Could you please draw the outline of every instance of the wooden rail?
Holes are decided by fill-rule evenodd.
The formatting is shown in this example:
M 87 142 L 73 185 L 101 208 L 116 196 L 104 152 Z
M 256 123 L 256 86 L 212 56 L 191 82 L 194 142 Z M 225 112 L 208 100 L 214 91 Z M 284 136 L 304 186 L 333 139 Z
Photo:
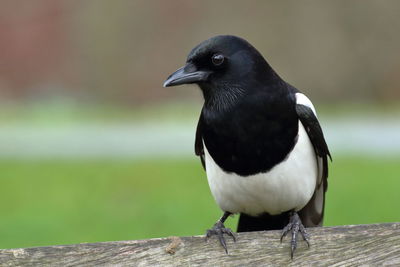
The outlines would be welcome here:
M 233 243 L 232 239 L 226 238 L 229 251 L 228 256 L 214 237 L 206 243 L 203 236 L 158 238 L 146 240 L 88 243 L 73 245 L 42 247 L 10 249 L 0 250 L 0 266 L 209 266 L 213 267 L 222 266 L 354 266 L 378 266 L 383 265 L 400 266 L 400 223 L 385 223 L 387 224 L 357 225 L 316 228 L 308 229 L 311 239 L 311 248 L 307 247 L 301 240 L 292 261 L 289 255 L 289 241 L 287 237 L 281 244 L 279 240 L 280 231 L 249 232 L 237 234 L 237 242 Z

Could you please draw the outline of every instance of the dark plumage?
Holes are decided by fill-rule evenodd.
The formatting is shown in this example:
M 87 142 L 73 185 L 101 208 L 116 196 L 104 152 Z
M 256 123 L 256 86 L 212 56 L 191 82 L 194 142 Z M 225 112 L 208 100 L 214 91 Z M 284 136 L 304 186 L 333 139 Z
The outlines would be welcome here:
M 241 213 L 237 231 L 249 231 L 279 229 L 284 229 L 283 237 L 289 230 L 299 231 L 308 243 L 304 227 L 318 226 L 322 224 L 328 172 L 327 159 L 330 154 L 310 100 L 298 90 L 281 79 L 256 49 L 243 39 L 233 36 L 216 36 L 201 43 L 190 52 L 185 66 L 174 73 L 165 81 L 164 86 L 169 86 L 192 83 L 198 84 L 203 93 L 205 101 L 200 116 L 196 132 L 195 153 L 199 156 L 206 171 L 211 190 L 218 204 L 226 214 L 208 232 L 206 236 L 217 235 L 226 250 L 223 233 L 233 236 L 232 232 L 222 224 L 231 213 Z M 296 239 L 292 246 L 292 256 L 295 249 Z

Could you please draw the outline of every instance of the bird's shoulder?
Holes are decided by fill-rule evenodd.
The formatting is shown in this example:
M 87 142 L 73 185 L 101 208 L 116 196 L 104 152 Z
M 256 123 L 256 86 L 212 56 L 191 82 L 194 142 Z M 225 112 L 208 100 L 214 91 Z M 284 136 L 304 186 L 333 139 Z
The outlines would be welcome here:
M 304 94 L 300 92 L 295 93 L 296 101 L 296 112 L 299 119 L 305 128 L 310 139 L 314 147 L 317 156 L 322 157 L 331 156 L 327 145 L 325 139 L 323 132 L 318 119 L 316 110 L 313 104 L 309 98 Z

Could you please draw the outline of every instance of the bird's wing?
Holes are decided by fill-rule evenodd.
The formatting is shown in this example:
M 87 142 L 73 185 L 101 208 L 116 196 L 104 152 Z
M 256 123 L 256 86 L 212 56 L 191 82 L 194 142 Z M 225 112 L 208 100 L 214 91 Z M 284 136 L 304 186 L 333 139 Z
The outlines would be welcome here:
M 198 123 L 196 131 L 195 144 L 195 154 L 200 157 L 203 168 L 205 169 L 205 158 L 204 153 L 202 131 L 203 127 L 203 123 L 202 112 L 201 114 Z
M 318 226 L 322 225 L 324 211 L 325 193 L 327 189 L 328 165 L 328 156 L 331 160 L 331 156 L 327 145 L 321 128 L 317 118 L 315 110 L 311 102 L 304 94 L 296 93 L 296 112 L 307 133 L 316 153 L 318 169 L 318 178 L 316 188 L 313 196 L 311 199 L 303 209 L 298 212 L 304 225 L 309 227 L 312 226 Z

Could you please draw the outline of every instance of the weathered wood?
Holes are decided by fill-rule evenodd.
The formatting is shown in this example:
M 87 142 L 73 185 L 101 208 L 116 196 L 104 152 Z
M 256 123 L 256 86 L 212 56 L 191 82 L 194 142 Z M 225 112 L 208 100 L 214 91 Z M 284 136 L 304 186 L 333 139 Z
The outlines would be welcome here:
M 390 223 L 386 224 L 362 225 L 335 227 L 312 228 L 308 230 L 311 237 L 311 247 L 309 248 L 301 241 L 292 261 L 289 255 L 289 241 L 286 237 L 283 243 L 279 242 L 280 231 L 253 232 L 237 234 L 238 239 L 235 244 L 230 238 L 226 239 L 230 255 L 226 255 L 223 249 L 213 237 L 207 244 L 204 240 L 204 236 L 159 238 L 146 240 L 109 242 L 60 246 L 11 249 L 0 250 L 0 266 L 7 266 L 138 266 L 280 266 L 336 266 L 363 265 L 374 266 L 385 265 L 400 266 L 400 223 Z

